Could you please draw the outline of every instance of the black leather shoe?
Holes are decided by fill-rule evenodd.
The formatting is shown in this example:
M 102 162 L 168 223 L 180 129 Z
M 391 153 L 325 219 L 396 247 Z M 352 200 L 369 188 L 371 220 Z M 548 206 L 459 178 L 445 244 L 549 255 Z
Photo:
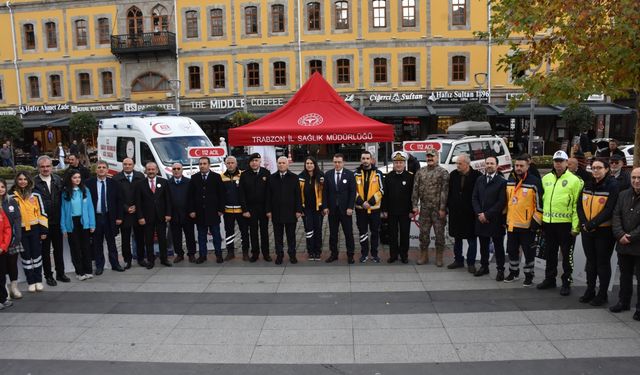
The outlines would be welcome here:
M 396 257 L 390 257 L 389 259 L 388 257 L 387 264 L 388 262 L 390 264 L 395 262 L 399 259 Z
M 249 262 L 251 263 L 255 263 L 258 259 L 258 255 L 253 255 L 249 258 Z
M 537 289 L 541 290 L 548 289 L 556 288 L 557 287 L 556 280 L 554 279 L 544 279 L 541 283 L 537 285 Z
M 347 259 L 348 264 L 355 264 L 354 256 L 353 255 L 349 255 L 348 254 Z
M 118 265 L 114 267 L 112 267 L 112 269 L 113 271 L 118 272 L 124 272 L 125 270 L 124 268 L 119 265 Z
M 224 259 L 223 259 L 222 255 L 216 255 L 216 263 L 221 264 L 219 263 L 223 263 Z
M 330 257 L 325 260 L 326 263 L 331 263 L 338 260 L 338 256 L 333 254 L 329 256 Z
M 197 264 L 201 264 L 207 261 L 207 257 L 205 256 L 201 256 L 197 258 L 195 262 Z
M 607 303 L 608 301 L 608 296 L 606 295 L 597 295 L 596 297 L 591 300 L 590 305 L 596 307 L 601 306 Z
M 618 302 L 618 303 L 614 305 L 609 307 L 609 311 L 615 313 L 619 313 L 623 311 L 628 311 L 630 310 L 630 306 L 629 304 L 625 304 L 621 302 Z
M 504 281 L 504 271 L 502 270 L 498 270 L 497 273 L 495 281 L 500 282 Z
M 408 262 L 408 258 L 404 257 L 403 258 L 402 256 L 401 261 L 403 264 L 407 264 Z
M 68 277 L 64 274 L 59 274 L 56 276 L 56 280 L 61 282 L 66 283 L 70 282 L 70 278 Z
M 482 266 L 473 274 L 477 277 L 485 275 L 490 273 L 488 267 Z
M 154 261 L 150 261 L 150 263 L 149 261 L 146 268 L 149 269 L 149 270 L 154 268 L 155 264 L 155 262 Z
M 273 261 L 272 260 L 272 257 L 269 255 L 264 255 L 263 257 L 264 261 L 269 262 Z
M 465 267 L 464 263 L 459 263 L 454 261 L 446 267 L 449 269 L 454 269 L 461 268 Z
M 561 285 L 560 294 L 562 296 L 569 296 L 571 292 L 570 284 L 568 283 L 563 283 L 562 287 Z
M 595 295 L 595 291 L 587 289 L 584 294 L 584 295 L 579 298 L 579 302 L 582 303 L 588 303 L 592 301 L 594 299 Z
M 637 321 L 640 321 L 640 310 L 636 310 L 636 312 L 634 314 L 632 318 Z
M 179 263 L 183 261 L 184 261 L 184 256 L 182 255 L 176 255 L 178 256 L 174 257 L 173 262 L 175 264 Z
M 226 257 L 224 259 L 225 261 L 229 261 L 235 259 L 235 257 L 234 253 L 228 253 Z
M 161 265 L 163 265 L 167 267 L 172 267 L 172 263 L 171 263 L 166 259 L 160 261 Z
M 140 267 L 147 268 L 149 264 L 146 260 L 141 260 L 137 262 Z
M 102 275 L 104 271 L 102 268 L 97 268 L 95 272 L 95 275 L 98 276 Z
M 126 270 L 130 269 L 132 265 L 131 261 L 127 261 L 129 262 L 125 262 L 125 264 L 124 269 Z
M 46 282 L 47 285 L 52 286 L 56 286 L 57 284 L 56 280 L 51 276 L 45 278 Z
M 244 260 L 245 262 L 250 260 L 249 255 L 247 254 L 243 254 L 242 258 L 243 262 Z
M 275 262 L 276 265 L 281 265 L 283 261 L 283 256 L 281 255 L 277 255 Z
M 195 263 L 196 261 L 195 255 L 188 255 L 188 259 L 189 263 Z
M 290 263 L 293 264 L 297 264 L 298 262 L 296 255 L 292 255 L 288 258 L 290 259 Z

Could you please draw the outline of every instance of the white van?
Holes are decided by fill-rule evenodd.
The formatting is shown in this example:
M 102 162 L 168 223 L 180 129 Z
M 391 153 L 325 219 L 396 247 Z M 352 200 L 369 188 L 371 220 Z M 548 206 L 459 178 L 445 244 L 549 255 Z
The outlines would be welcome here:
M 403 142 L 403 150 L 415 156 L 420 162 L 421 166 L 426 166 L 426 148 L 433 148 L 438 151 L 439 159 L 439 164 L 450 172 L 456 169 L 456 157 L 461 154 L 467 154 L 470 158 L 472 168 L 484 173 L 485 158 L 489 156 L 497 156 L 498 160 L 498 171 L 502 172 L 504 176 L 508 176 L 512 171 L 512 160 L 507 145 L 501 137 L 488 135 L 472 136 L 466 136 L 451 134 L 445 134 L 443 135 L 435 135 L 429 136 L 427 140 L 421 141 L 407 141 Z M 388 170 L 392 169 L 391 163 Z
M 154 161 L 158 164 L 161 176 L 168 179 L 172 174 L 171 165 L 176 162 L 182 163 L 184 167 L 183 172 L 187 177 L 199 171 L 197 159 L 188 159 L 187 152 L 188 147 L 199 147 L 214 146 L 197 123 L 190 118 L 179 116 L 136 116 L 134 117 L 117 117 L 100 120 L 98 128 L 98 159 L 106 161 L 109 166 L 109 174 L 114 175 L 122 170 L 122 160 L 128 157 L 134 160 L 136 170 L 144 172 L 144 164 L 148 161 Z M 218 173 L 224 172 L 224 164 L 222 158 L 211 158 L 212 170 Z

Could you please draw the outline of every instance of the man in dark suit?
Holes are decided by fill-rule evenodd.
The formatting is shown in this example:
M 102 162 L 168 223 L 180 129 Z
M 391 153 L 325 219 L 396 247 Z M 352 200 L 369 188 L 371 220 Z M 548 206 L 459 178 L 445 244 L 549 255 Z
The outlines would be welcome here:
M 481 267 L 476 271 L 475 276 L 481 276 L 489 273 L 489 243 L 493 242 L 495 253 L 497 272 L 496 281 L 504 281 L 504 275 L 505 253 L 504 247 L 505 219 L 504 210 L 506 206 L 506 190 L 507 182 L 500 173 L 497 172 L 497 158 L 493 156 L 485 158 L 485 175 L 478 177 L 473 191 L 472 202 L 473 208 L 476 215 L 475 231 L 479 238 L 481 257 Z
M 62 282 L 69 282 L 70 280 L 65 274 L 65 270 L 63 252 L 63 238 L 60 226 L 61 204 L 60 200 L 63 183 L 61 178 L 56 174 L 51 172 L 53 169 L 51 157 L 44 155 L 38 158 L 37 162 L 39 173 L 35 178 L 35 189 L 41 194 L 45 211 L 48 217 L 49 233 L 46 239 L 42 241 L 43 269 L 46 282 L 49 286 L 53 286 L 57 285 L 56 279 Z M 54 260 L 56 273 L 56 277 L 54 280 L 51 264 L 51 247 L 53 247 Z
M 108 173 L 108 164 L 104 161 L 99 161 L 96 165 L 96 173 L 97 177 L 92 177 L 85 182 L 90 192 L 96 218 L 96 228 L 93 234 L 93 241 L 94 257 L 96 264 L 95 275 L 102 275 L 105 262 L 103 244 L 106 238 L 109 261 L 112 270 L 118 272 L 123 272 L 124 268 L 119 263 L 115 237 L 117 234 L 117 228 L 122 222 L 122 205 L 120 195 L 120 188 L 118 183 L 107 177 Z
M 387 262 L 394 263 L 400 257 L 401 262 L 405 264 L 408 263 L 408 251 L 409 247 L 411 218 L 413 217 L 412 195 L 414 180 L 414 173 L 405 170 L 405 165 L 408 158 L 407 154 L 401 151 L 397 151 L 392 154 L 393 166 L 393 170 L 386 174 L 383 182 L 385 195 L 383 197 L 381 205 L 382 216 L 388 219 L 390 243 L 390 256 Z
M 157 235 L 161 264 L 170 268 L 172 264 L 168 262 L 167 255 L 166 224 L 171 221 L 172 209 L 171 197 L 167 180 L 161 177 L 157 177 L 158 167 L 155 162 L 147 162 L 145 169 L 147 177 L 143 180 L 138 182 L 135 187 L 136 207 L 137 207 L 136 214 L 140 225 L 144 226 L 145 242 L 147 261 L 147 269 L 153 269 L 155 260 L 154 247 L 154 233 Z
M 268 186 L 268 197 L 266 207 L 267 213 L 267 217 L 272 220 L 274 231 L 274 238 L 276 254 L 276 259 L 275 264 L 282 264 L 284 252 L 283 248 L 284 246 L 283 237 L 285 230 L 286 232 L 289 260 L 293 264 L 297 264 L 295 231 L 297 222 L 302 215 L 302 200 L 299 181 L 297 175 L 289 171 L 289 163 L 287 157 L 281 156 L 277 161 L 278 171 L 270 176 Z
M 252 255 L 249 260 L 252 263 L 257 261 L 258 257 L 261 252 L 265 261 L 270 262 L 272 260 L 269 254 L 269 244 L 268 221 L 266 214 L 267 187 L 270 174 L 269 170 L 260 166 L 262 156 L 258 153 L 252 153 L 249 158 L 249 169 L 242 173 L 240 179 L 240 190 L 239 192 L 242 211 L 242 215 L 249 220 L 249 227 Z
M 224 187 L 220 175 L 210 170 L 210 161 L 208 157 L 200 157 L 199 164 L 200 173 L 192 175 L 189 187 L 189 216 L 194 219 L 197 226 L 198 236 L 199 256 L 195 263 L 199 264 L 204 263 L 207 259 L 207 234 L 210 232 L 212 234 L 217 263 L 223 263 L 221 244 L 220 219 L 224 211 Z
M 353 223 L 352 218 L 355 201 L 356 185 L 353 172 L 344 168 L 344 154 L 336 153 L 333 158 L 334 169 L 329 171 L 325 175 L 325 184 L 327 191 L 327 204 L 330 235 L 329 243 L 330 247 L 331 255 L 325 262 L 330 263 L 338 259 L 338 234 L 339 226 L 341 225 L 344 233 L 347 250 L 348 263 L 353 265 L 354 261 L 355 244 L 353 234 Z
M 194 223 L 188 214 L 189 187 L 190 179 L 183 176 L 183 165 L 175 162 L 172 166 L 172 172 L 173 176 L 168 180 L 168 183 L 172 199 L 172 211 L 173 215 L 170 223 L 170 227 L 174 251 L 176 252 L 176 256 L 173 261 L 174 264 L 184 261 L 184 253 L 182 239 L 184 234 L 186 241 L 188 259 L 190 263 L 194 263 L 196 249 L 194 227 Z
M 137 209 L 135 199 L 135 185 L 141 181 L 145 181 L 145 176 L 141 173 L 134 170 L 134 161 L 130 158 L 125 158 L 122 162 L 123 171 L 114 175 L 113 180 L 119 184 L 121 192 L 121 200 L 123 216 L 123 221 L 120 229 L 122 254 L 125 264 L 125 269 L 130 269 L 132 260 L 131 239 L 132 231 L 134 235 L 136 247 L 136 253 L 138 264 L 142 267 L 147 267 L 147 263 L 144 259 L 144 228 L 138 224 L 136 213 Z

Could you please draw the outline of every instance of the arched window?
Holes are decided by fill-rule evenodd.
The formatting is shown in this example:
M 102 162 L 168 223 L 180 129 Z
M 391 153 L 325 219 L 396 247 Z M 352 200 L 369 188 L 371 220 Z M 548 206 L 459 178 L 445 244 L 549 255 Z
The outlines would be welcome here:
M 80 19 L 75 21 L 76 38 L 76 46 L 87 46 L 87 21 L 83 19 Z
M 154 32 L 167 31 L 169 29 L 167 8 L 159 4 L 152 9 L 152 14 L 153 28 Z
M 35 41 L 35 36 L 34 25 L 30 23 L 23 25 L 24 32 L 25 48 L 26 49 L 35 49 L 36 39 Z
M 320 3 L 316 2 L 311 2 L 307 4 L 307 22 L 309 31 L 313 31 L 320 30 L 321 26 L 320 9 Z
M 143 33 L 143 14 L 141 10 L 133 5 L 127 12 L 127 22 L 128 34 L 132 35 L 139 34 Z
M 210 10 L 211 28 L 211 36 L 217 37 L 224 35 L 224 27 L 223 10 L 218 8 Z
M 49 22 L 45 23 L 46 34 L 47 48 L 57 48 L 57 40 L 56 23 L 54 22 Z
M 132 91 L 135 92 L 160 91 L 170 91 L 170 86 L 168 80 L 163 76 L 157 73 L 153 72 L 148 72 L 139 76 L 135 79 L 132 84 Z
M 185 15 L 186 17 L 186 33 L 187 38 L 197 38 L 199 34 L 198 17 L 198 13 L 195 11 L 187 11 Z
M 110 30 L 109 19 L 107 18 L 99 18 L 98 21 L 98 35 L 99 35 L 98 39 L 100 44 L 106 44 L 110 43 Z
M 284 32 L 285 28 L 285 10 L 284 5 L 277 4 L 271 6 L 272 26 L 272 32 Z
M 256 6 L 249 6 L 245 8 L 245 34 L 258 34 L 258 15 Z

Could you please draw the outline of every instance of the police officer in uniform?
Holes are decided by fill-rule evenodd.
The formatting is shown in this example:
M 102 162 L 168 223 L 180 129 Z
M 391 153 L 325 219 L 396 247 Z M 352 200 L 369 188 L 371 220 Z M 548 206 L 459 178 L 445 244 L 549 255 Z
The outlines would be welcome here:
M 387 218 L 389 227 L 390 252 L 390 256 L 387 262 L 390 263 L 397 261 L 399 256 L 402 263 L 408 263 L 408 256 L 409 240 L 411 219 L 413 215 L 411 196 L 413 189 L 414 175 L 405 169 L 405 165 L 407 160 L 407 154 L 401 151 L 397 151 L 392 154 L 393 166 L 393 170 L 385 176 L 383 185 L 385 194 L 382 200 L 382 213 L 383 217 Z
M 251 262 L 257 261 L 260 253 L 262 253 L 264 260 L 268 262 L 272 262 L 269 251 L 268 219 L 266 215 L 266 210 L 267 188 L 270 172 L 265 168 L 260 166 L 262 156 L 258 153 L 252 153 L 249 158 L 249 164 L 250 168 L 242 173 L 240 179 L 240 200 L 243 217 L 249 219 L 249 229 L 251 244 L 251 250 L 252 254 L 249 260 Z

